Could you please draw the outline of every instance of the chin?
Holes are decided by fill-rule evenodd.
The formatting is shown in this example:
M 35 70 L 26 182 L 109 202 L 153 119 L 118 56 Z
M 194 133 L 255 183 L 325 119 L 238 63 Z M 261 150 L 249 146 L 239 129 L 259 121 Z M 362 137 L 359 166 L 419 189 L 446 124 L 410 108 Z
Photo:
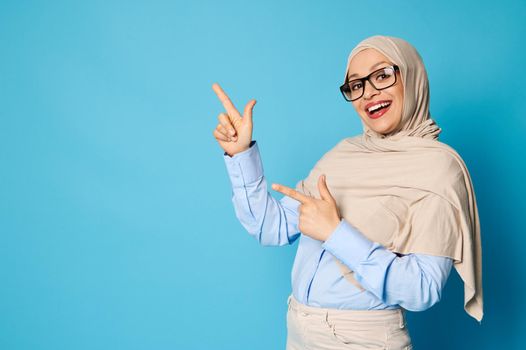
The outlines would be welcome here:
M 395 130 L 397 125 L 393 125 L 393 120 L 391 119 L 391 115 L 386 114 L 380 118 L 376 120 L 370 119 L 367 115 L 363 117 L 366 118 L 368 127 L 377 133 L 382 134 L 387 134 Z
M 390 132 L 395 129 L 390 125 L 392 124 L 388 122 L 384 124 L 383 122 L 378 121 L 378 123 L 372 122 L 368 119 L 368 123 L 365 124 L 371 129 L 377 133 L 384 134 L 386 134 Z M 370 118 L 367 115 L 366 118 Z
M 376 133 L 385 135 L 386 134 L 390 133 L 393 130 L 389 129 L 384 129 L 372 128 L 370 128 L 376 132 Z

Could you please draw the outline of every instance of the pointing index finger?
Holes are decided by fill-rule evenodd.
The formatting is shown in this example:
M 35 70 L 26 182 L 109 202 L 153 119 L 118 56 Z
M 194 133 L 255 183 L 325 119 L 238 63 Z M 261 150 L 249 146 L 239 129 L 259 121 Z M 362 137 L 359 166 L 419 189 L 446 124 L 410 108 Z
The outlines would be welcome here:
M 272 187 L 274 190 L 284 194 L 294 199 L 295 199 L 303 204 L 309 201 L 310 201 L 311 198 L 289 187 L 283 185 L 277 184 L 272 184 Z
M 239 113 L 230 99 L 218 83 L 213 83 L 212 88 L 223 105 L 230 117 L 240 117 Z

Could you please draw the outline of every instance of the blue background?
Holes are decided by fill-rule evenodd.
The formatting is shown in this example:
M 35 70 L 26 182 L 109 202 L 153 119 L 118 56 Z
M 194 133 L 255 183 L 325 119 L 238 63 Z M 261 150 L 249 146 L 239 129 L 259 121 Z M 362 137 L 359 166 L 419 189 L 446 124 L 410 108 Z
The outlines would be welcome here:
M 254 110 L 254 138 L 260 145 L 267 180 L 291 186 L 306 175 L 317 160 L 340 139 L 363 132 L 360 122 L 350 103 L 345 102 L 339 92 L 349 51 L 363 38 L 376 34 L 399 36 L 411 42 L 421 53 L 430 76 L 432 116 L 443 130 L 440 139 L 456 149 L 468 165 L 476 190 L 483 237 L 485 317 L 480 325 L 463 311 L 463 288 L 457 273 L 452 271 L 441 302 L 425 312 L 409 314 L 410 330 L 416 349 L 519 349 L 526 324 L 524 243 L 525 179 L 524 48 L 526 3 L 522 1 L 443 1 L 426 4 L 416 0 L 400 2 L 384 1 L 257 1 L 1 1 L 0 9 L 0 349 L 284 349 L 286 333 L 286 299 L 290 292 L 290 273 L 296 247 L 260 247 L 236 219 L 231 200 L 231 190 L 220 149 L 212 134 L 222 107 L 211 89 L 212 82 L 219 82 L 240 110 L 252 97 L 258 100 Z

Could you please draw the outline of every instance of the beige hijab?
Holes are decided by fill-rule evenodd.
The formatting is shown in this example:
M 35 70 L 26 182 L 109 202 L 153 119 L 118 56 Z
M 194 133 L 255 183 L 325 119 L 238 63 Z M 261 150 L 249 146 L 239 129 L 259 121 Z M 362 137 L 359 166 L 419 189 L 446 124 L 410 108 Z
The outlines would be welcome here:
M 404 98 L 401 123 L 395 131 L 385 135 L 376 133 L 365 125 L 363 134 L 343 139 L 320 159 L 305 179 L 297 183 L 296 190 L 318 198 L 317 179 L 322 174 L 326 174 L 328 187 L 336 201 L 343 217 L 372 241 L 378 242 L 393 252 L 404 254 L 419 253 L 454 258 L 454 267 L 463 280 L 465 289 L 464 306 L 467 313 L 479 321 L 483 318 L 483 309 L 481 243 L 478 213 L 474 190 L 468 170 L 462 159 L 454 149 L 437 140 L 441 130 L 431 118 L 429 111 L 429 91 L 427 75 L 422 59 L 414 47 L 402 39 L 385 36 L 372 36 L 360 42 L 349 55 L 345 78 L 348 73 L 350 61 L 355 54 L 367 48 L 375 48 L 400 67 L 404 92 Z M 355 284 L 359 285 L 348 268 L 337 260 L 345 277 Z

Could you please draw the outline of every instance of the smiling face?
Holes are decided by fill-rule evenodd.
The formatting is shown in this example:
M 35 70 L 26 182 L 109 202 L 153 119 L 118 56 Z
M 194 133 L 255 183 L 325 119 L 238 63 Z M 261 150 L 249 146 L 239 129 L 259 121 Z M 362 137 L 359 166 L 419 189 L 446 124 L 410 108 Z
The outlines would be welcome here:
M 364 93 L 362 97 L 352 102 L 353 105 L 363 122 L 371 129 L 380 134 L 388 134 L 397 129 L 402 118 L 403 96 L 403 87 L 400 72 L 396 70 L 396 83 L 388 88 L 381 90 L 377 90 L 366 80 Z M 377 70 L 393 64 L 388 58 L 378 51 L 374 49 L 368 48 L 357 53 L 350 62 L 347 79 L 350 80 L 364 77 Z M 383 102 L 383 106 L 389 105 L 372 114 L 369 112 L 371 107 Z

